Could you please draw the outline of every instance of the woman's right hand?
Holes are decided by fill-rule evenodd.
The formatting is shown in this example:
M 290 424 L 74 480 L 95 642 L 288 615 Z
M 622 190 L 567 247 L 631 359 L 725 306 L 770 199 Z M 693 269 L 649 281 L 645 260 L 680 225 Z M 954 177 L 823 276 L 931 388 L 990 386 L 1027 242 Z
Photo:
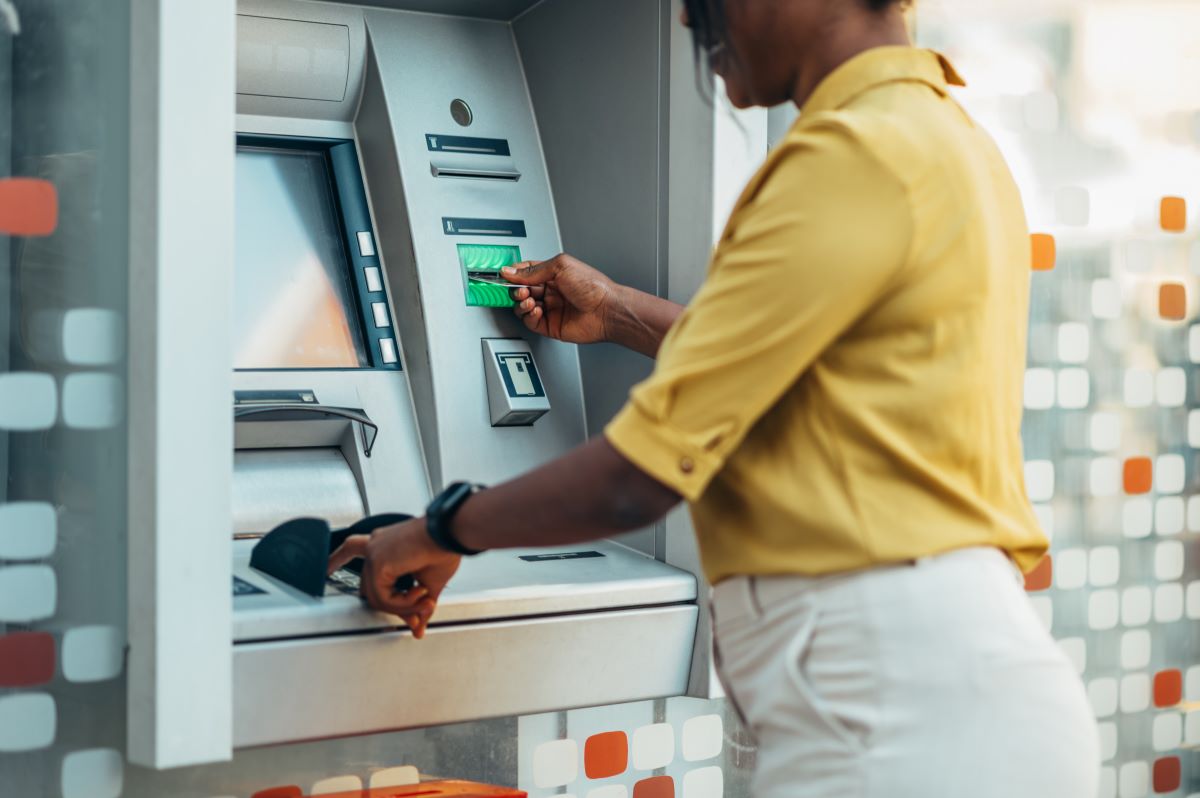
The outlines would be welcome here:
M 598 270 L 568 255 L 562 254 L 546 261 L 522 263 L 502 270 L 503 279 L 519 287 L 511 290 L 517 303 L 514 309 L 528 329 L 545 336 L 569 343 L 583 344 L 609 341 L 606 320 L 619 289 L 618 285 Z

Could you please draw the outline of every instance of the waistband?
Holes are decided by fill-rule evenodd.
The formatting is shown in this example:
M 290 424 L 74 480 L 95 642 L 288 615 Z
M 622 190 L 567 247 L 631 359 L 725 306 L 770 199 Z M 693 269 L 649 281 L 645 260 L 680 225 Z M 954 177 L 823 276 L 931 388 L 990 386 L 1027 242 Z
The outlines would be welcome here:
M 997 568 L 1023 587 L 1024 577 L 1004 551 L 993 547 L 968 547 L 936 555 L 848 572 L 813 576 L 795 575 L 739 576 L 727 578 L 712 588 L 712 602 L 716 615 L 723 620 L 761 613 L 763 607 L 808 593 L 826 593 L 854 589 L 864 581 L 893 579 L 902 574 L 917 575 L 921 572 L 978 564 Z

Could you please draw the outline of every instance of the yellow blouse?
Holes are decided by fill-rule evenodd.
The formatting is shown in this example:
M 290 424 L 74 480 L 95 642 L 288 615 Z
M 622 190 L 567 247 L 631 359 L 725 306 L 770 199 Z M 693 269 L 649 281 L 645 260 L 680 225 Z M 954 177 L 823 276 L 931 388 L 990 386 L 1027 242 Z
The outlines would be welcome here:
M 937 53 L 902 46 L 869 50 L 841 66 L 818 87 L 784 141 L 771 153 L 740 199 L 714 254 L 706 282 L 663 342 L 653 376 L 634 388 L 627 405 L 605 431 L 608 439 L 626 458 L 689 500 L 705 569 L 711 582 L 738 574 L 821 574 L 852 570 L 983 544 L 1003 548 L 1027 571 L 1048 549 L 1025 493 L 1020 431 L 1030 269 L 1030 241 L 1019 192 L 995 144 L 948 94 L 948 84 L 963 85 L 949 63 Z

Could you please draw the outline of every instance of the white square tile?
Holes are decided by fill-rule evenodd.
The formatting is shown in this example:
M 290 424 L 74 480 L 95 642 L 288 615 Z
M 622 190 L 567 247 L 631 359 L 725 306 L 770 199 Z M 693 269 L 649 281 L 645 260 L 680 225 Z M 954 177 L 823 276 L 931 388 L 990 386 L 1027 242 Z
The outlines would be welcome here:
M 124 356 L 124 323 L 121 315 L 109 310 L 94 308 L 79 308 L 66 311 L 62 318 L 62 342 L 64 359 L 68 364 L 78 366 L 105 366 L 117 364 Z
M 102 373 L 77 373 L 66 376 L 63 385 L 63 421 L 70 428 L 93 430 L 109 429 L 118 425 L 124 416 L 124 389 L 121 380 L 113 375 Z
M 1145 711 L 1150 705 L 1151 684 L 1148 674 L 1141 673 L 1128 675 L 1121 679 L 1120 688 L 1120 703 L 1121 711 L 1127 714 Z
M 1123 504 L 1122 529 L 1123 535 L 1128 538 L 1137 539 L 1148 537 L 1152 530 L 1154 507 L 1152 500 L 1147 497 L 1137 497 L 1126 500 Z
M 1090 421 L 1089 440 L 1092 449 L 1099 452 L 1110 452 L 1119 448 L 1121 440 L 1121 421 L 1120 416 L 1114 413 L 1100 412 L 1092 414 Z M 1200 440 L 1200 418 L 1197 422 L 1198 430 L 1198 440 Z
M 1120 603 L 1117 592 L 1113 590 L 1098 590 L 1089 595 L 1088 606 L 1088 623 L 1091 630 L 1102 631 L 1115 628 L 1118 620 Z
M 1090 330 L 1086 324 L 1074 322 L 1059 325 L 1058 332 L 1058 358 L 1065 363 L 1081 364 L 1086 363 L 1090 355 Z
M 1065 549 L 1055 554 L 1053 562 L 1056 587 L 1063 590 L 1077 589 L 1083 587 L 1087 581 L 1088 552 L 1083 549 Z
M 1157 544 L 1155 548 L 1155 578 L 1161 581 L 1173 581 L 1182 577 L 1184 570 L 1184 545 L 1178 541 L 1169 541 Z
M 1119 580 L 1120 572 L 1120 551 L 1114 546 L 1098 546 L 1089 551 L 1089 572 L 1091 585 L 1095 587 L 1110 587 L 1116 585 Z
M 1054 464 L 1048 460 L 1027 461 L 1024 467 L 1026 488 L 1029 499 L 1033 502 L 1043 502 L 1051 500 L 1054 496 L 1055 486 L 1055 475 Z
M 1087 656 L 1087 648 L 1086 641 L 1082 638 L 1068 638 L 1057 641 L 1060 648 L 1071 662 L 1077 673 L 1081 674 L 1086 670 Z
M 1145 798 L 1149 795 L 1150 783 L 1150 773 L 1148 763 L 1141 761 L 1127 763 L 1120 766 L 1118 778 L 1118 798 Z
M 363 789 L 362 780 L 358 776 L 350 775 L 343 775 L 326 778 L 315 782 L 310 789 L 309 795 L 330 795 L 342 793 L 359 792 Z
M 1183 456 L 1176 454 L 1165 454 L 1158 457 L 1154 468 L 1154 479 L 1157 492 L 1164 494 L 1173 494 L 1182 492 L 1185 481 L 1185 462 Z
M 1125 374 L 1124 387 L 1124 401 L 1126 405 L 1132 408 L 1148 407 L 1153 403 L 1155 395 L 1155 376 L 1152 372 L 1142 369 L 1128 369 Z
M 671 724 L 659 723 L 638 728 L 633 733 L 631 741 L 631 753 L 632 765 L 635 770 L 646 771 L 664 768 L 673 761 L 675 754 L 675 737 L 674 728 Z
M 1087 684 L 1088 697 L 1094 713 L 1097 718 L 1104 718 L 1115 714 L 1118 706 L 1118 685 L 1115 679 L 1106 677 L 1093 680 Z
M 0 375 L 0 430 L 19 431 L 31 431 L 44 430 L 53 427 L 57 419 L 58 395 L 56 382 L 50 375 L 30 372 L 13 372 Z
M 715 714 L 709 714 L 691 718 L 683 723 L 681 735 L 681 751 L 683 759 L 688 762 L 696 762 L 714 758 L 720 754 L 723 747 L 724 731 L 722 716 Z
M 119 798 L 123 789 L 124 761 L 119 751 L 112 749 L 94 749 L 71 752 L 63 758 L 61 769 L 61 786 L 63 798 Z
M 57 586 L 55 574 L 51 567 L 44 565 L 23 565 L 0 568 L 0 623 L 25 623 L 42 620 L 54 615 L 57 604 Z
M 374 790 L 395 787 L 409 786 L 419 784 L 421 779 L 419 771 L 415 766 L 407 765 L 382 769 L 372 773 L 369 782 L 369 789 Z
M 1185 714 L 1184 721 L 1184 741 L 1186 745 L 1193 746 L 1200 745 L 1200 711 L 1193 711 Z
M 1093 316 L 1099 319 L 1114 320 L 1121 318 L 1123 308 L 1123 298 L 1119 284 L 1113 279 L 1099 279 L 1092 282 L 1091 293 L 1091 308 Z
M 1064 409 L 1083 409 L 1089 406 L 1090 400 L 1090 377 L 1088 372 L 1081 368 L 1068 368 L 1059 371 L 1057 388 L 1058 394 L 1058 404 Z
M 57 538 L 57 513 L 51 504 L 44 502 L 15 502 L 7 504 L 0 503 L 0 560 L 31 560 L 49 557 L 55 549 Z
M 1184 609 L 1184 590 L 1182 585 L 1175 583 L 1159 585 L 1155 591 L 1155 603 L 1154 618 L 1157 623 L 1170 623 L 1178 621 L 1182 618 Z
M 1024 399 L 1025 407 L 1032 409 L 1049 409 L 1055 405 L 1056 379 L 1054 371 L 1042 368 L 1033 368 L 1026 371 L 1024 385 Z
M 1200 496 L 1192 496 L 1187 499 L 1187 528 L 1189 532 L 1200 532 Z
M 1095 458 L 1089 463 L 1089 490 L 1094 497 L 1106 497 L 1118 495 L 1121 491 L 1122 479 L 1122 465 L 1118 459 L 1110 457 Z
M 1188 446 L 1194 449 L 1200 449 L 1200 410 L 1190 410 L 1188 414 Z
M 577 779 L 579 766 L 579 746 L 575 740 L 567 739 L 542 743 L 534 750 L 533 763 L 534 785 L 540 789 L 549 789 L 569 785 Z
M 1148 667 L 1151 657 L 1151 635 L 1146 629 L 1138 629 L 1123 633 L 1121 637 L 1120 655 L 1122 668 L 1126 670 L 1137 670 Z
M 0 753 L 24 752 L 48 748 L 55 740 L 57 716 L 56 707 L 53 697 L 45 693 L 19 692 L 0 698 Z
M 1193 581 L 1186 587 L 1185 608 L 1186 614 L 1189 619 L 1196 620 L 1200 620 L 1200 581 Z
M 1200 701 L 1200 666 L 1193 666 L 1188 668 L 1184 672 L 1184 699 L 1189 702 L 1193 702 Z
M 682 781 L 682 798 L 723 798 L 724 779 L 722 768 L 715 766 L 693 770 L 685 774 Z
M 104 681 L 119 676 L 123 668 L 124 652 L 124 637 L 117 627 L 103 625 L 71 627 L 63 634 L 60 657 L 64 677 L 70 682 L 81 683 Z
M 1185 403 L 1187 385 L 1186 374 L 1183 369 L 1175 367 L 1161 369 L 1156 376 L 1156 398 L 1159 405 L 1166 407 L 1179 407 Z
M 1122 624 L 1131 627 L 1141 626 L 1148 623 L 1152 614 L 1152 592 L 1148 587 L 1140 586 L 1125 588 L 1122 594 L 1121 608 Z
M 1170 751 L 1179 747 L 1183 738 L 1183 719 L 1181 714 L 1176 712 L 1165 712 L 1155 716 L 1152 728 L 1152 743 L 1156 751 L 1161 752 Z
M 1155 531 L 1162 536 L 1178 535 L 1183 531 L 1185 520 L 1185 502 L 1181 496 L 1168 496 L 1158 499 L 1155 503 Z
M 1103 722 L 1098 724 L 1097 728 L 1100 740 L 1100 753 L 1102 762 L 1106 762 L 1111 760 L 1116 757 L 1118 750 L 1118 732 L 1117 725 L 1112 722 Z
M 1145 240 L 1135 239 L 1125 243 L 1122 249 L 1124 267 L 1131 272 L 1145 275 L 1153 270 L 1155 259 L 1155 252 L 1151 243 Z
M 1200 363 L 1200 325 L 1192 325 L 1189 329 L 1189 360 L 1193 363 Z
M 618 784 L 605 786 L 590 790 L 586 794 L 586 798 L 628 798 L 629 795 L 627 786 Z
M 1058 223 L 1067 226 L 1085 226 L 1089 223 L 1091 202 L 1088 189 L 1081 187 L 1065 187 L 1058 190 L 1055 194 L 1056 219 Z

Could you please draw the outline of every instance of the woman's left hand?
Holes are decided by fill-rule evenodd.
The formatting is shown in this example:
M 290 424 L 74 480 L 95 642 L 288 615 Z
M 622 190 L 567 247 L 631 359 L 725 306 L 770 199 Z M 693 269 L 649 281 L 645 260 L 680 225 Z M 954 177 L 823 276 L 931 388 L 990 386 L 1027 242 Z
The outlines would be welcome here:
M 424 517 L 380 529 L 370 536 L 360 535 L 350 537 L 330 557 L 328 573 L 332 573 L 356 558 L 364 558 L 361 593 L 371 607 L 401 617 L 410 627 L 416 639 L 422 638 L 443 589 L 459 567 L 462 558 L 437 546 L 427 534 Z M 398 592 L 394 588 L 397 580 L 406 575 L 414 576 L 418 584 L 410 590 Z

